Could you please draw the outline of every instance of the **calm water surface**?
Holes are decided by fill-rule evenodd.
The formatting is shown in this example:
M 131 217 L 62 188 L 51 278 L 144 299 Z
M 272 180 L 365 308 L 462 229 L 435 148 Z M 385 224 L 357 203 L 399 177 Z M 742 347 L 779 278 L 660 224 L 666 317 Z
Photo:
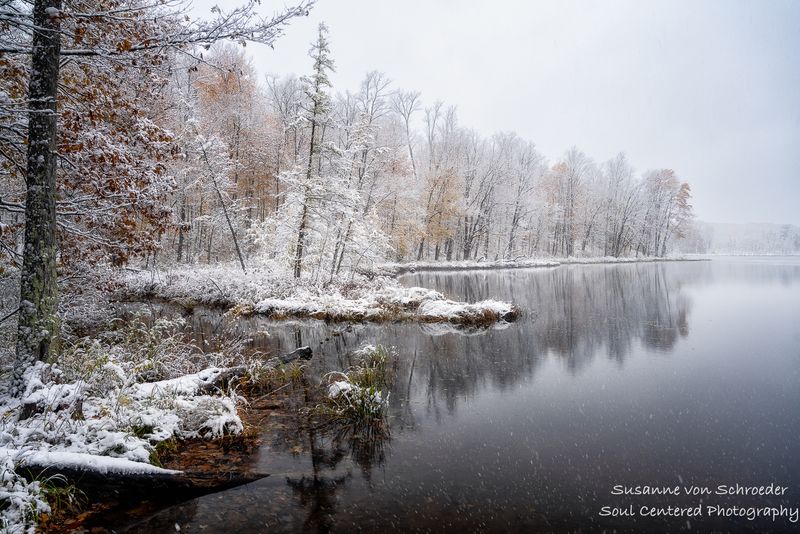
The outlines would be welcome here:
M 682 506 L 800 506 L 800 258 L 734 258 L 700 262 L 570 266 L 548 269 L 413 274 L 401 278 L 402 283 L 434 288 L 453 298 L 473 301 L 489 298 L 513 301 L 526 311 L 520 320 L 506 328 L 465 334 L 407 324 L 345 326 L 316 323 L 276 324 L 253 318 L 237 324 L 262 348 L 280 352 L 307 343 L 316 350 L 310 369 L 314 376 L 351 365 L 350 352 L 366 343 L 396 346 L 399 360 L 390 400 L 391 437 L 369 449 L 308 431 L 304 435 L 273 434 L 253 461 L 253 470 L 272 474 L 261 481 L 168 508 L 129 529 L 134 532 L 174 531 L 178 523 L 182 532 L 405 531 L 572 531 L 791 530 L 799 527 L 784 519 L 750 521 L 745 518 L 600 517 L 601 507 Z M 716 486 L 737 484 L 762 486 L 773 483 L 789 487 L 786 496 L 734 497 L 613 496 L 612 486 Z M 198 331 L 214 327 L 219 318 L 211 313 L 198 319 Z

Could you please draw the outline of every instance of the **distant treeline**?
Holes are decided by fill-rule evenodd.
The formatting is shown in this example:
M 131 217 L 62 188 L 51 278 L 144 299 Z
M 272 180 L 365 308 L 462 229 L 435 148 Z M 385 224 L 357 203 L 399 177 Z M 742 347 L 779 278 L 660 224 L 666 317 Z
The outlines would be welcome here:
M 750 223 L 746 224 L 714 223 L 695 221 L 692 230 L 687 237 L 680 245 L 680 250 L 689 253 L 764 255 L 800 255 L 800 226 L 785 224 Z

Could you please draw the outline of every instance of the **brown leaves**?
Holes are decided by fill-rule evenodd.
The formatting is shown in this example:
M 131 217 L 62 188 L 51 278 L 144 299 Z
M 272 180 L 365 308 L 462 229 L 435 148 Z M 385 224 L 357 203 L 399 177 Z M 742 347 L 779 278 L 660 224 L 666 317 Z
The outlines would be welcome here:
M 132 45 L 131 41 L 127 39 L 123 39 L 123 40 L 118 42 L 115 48 L 116 48 L 117 52 L 121 52 L 120 53 L 124 52 L 129 51 L 132 49 Z
M 86 32 L 86 26 L 80 25 L 74 29 L 73 34 L 73 44 L 78 45 L 82 43 Z

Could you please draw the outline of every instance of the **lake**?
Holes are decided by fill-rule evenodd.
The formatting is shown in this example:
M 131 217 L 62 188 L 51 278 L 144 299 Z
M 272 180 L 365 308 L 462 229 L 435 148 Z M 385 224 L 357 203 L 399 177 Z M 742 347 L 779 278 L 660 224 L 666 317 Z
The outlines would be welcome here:
M 489 298 L 513 301 L 524 310 L 520 319 L 504 328 L 467 332 L 410 324 L 343 326 L 313 322 L 277 323 L 255 318 L 241 320 L 235 327 L 253 337 L 256 348 L 284 352 L 306 343 L 316 351 L 309 370 L 313 377 L 351 365 L 351 351 L 367 343 L 395 346 L 398 354 L 389 407 L 390 437 L 366 447 L 343 436 L 329 436 L 313 431 L 271 430 L 251 468 L 271 475 L 251 484 L 170 507 L 134 525 L 118 525 L 132 532 L 174 531 L 177 523 L 183 532 L 404 531 L 571 531 L 792 530 L 799 526 L 787 517 L 750 519 L 732 508 L 800 507 L 800 258 L 748 257 L 707 261 L 563 266 L 555 268 L 408 274 L 400 282 L 436 289 L 455 299 L 474 301 Z M 785 495 L 715 495 L 718 485 L 785 486 Z M 613 495 L 615 486 L 641 493 L 655 487 L 710 488 L 711 495 Z M 220 317 L 210 311 L 195 318 L 198 333 L 215 329 Z M 670 506 L 684 509 L 702 505 L 702 516 L 653 515 Z M 709 517 L 706 506 L 719 506 L 722 512 L 745 516 Z

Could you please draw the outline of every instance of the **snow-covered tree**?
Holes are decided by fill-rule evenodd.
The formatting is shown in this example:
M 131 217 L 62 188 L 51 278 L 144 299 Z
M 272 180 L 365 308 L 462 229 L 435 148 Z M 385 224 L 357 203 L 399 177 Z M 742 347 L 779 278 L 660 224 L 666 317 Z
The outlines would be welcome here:
M 302 132 L 296 137 L 307 141 L 307 146 L 297 148 L 294 167 L 279 174 L 281 187 L 280 204 L 275 216 L 254 227 L 252 235 L 267 258 L 276 260 L 278 265 L 290 264 L 293 276 L 298 278 L 304 274 L 316 282 L 325 282 L 345 269 L 352 273 L 362 262 L 384 258 L 387 239 L 374 219 L 377 204 L 378 179 L 385 164 L 386 149 L 379 147 L 376 140 L 377 122 L 386 112 L 384 99 L 388 81 L 376 73 L 370 75 L 358 95 L 344 96 L 335 104 L 328 93 L 331 87 L 329 75 L 333 68 L 325 26 L 321 25 L 310 53 L 313 63 L 312 75 L 302 78 L 304 97 L 296 107 L 296 93 L 287 82 L 270 81 L 272 96 L 279 99 L 272 107 L 281 114 L 280 123 L 285 135 L 291 129 Z M 290 117 L 290 109 L 299 112 L 298 117 Z M 291 140 L 296 138 L 292 131 Z
M 164 213 L 158 199 L 170 185 L 162 160 L 170 151 L 171 138 L 152 117 L 148 99 L 162 84 L 161 70 L 175 53 L 191 53 L 190 47 L 226 39 L 272 43 L 289 19 L 307 12 L 308 2 L 291 8 L 269 20 L 256 16 L 256 0 L 224 13 L 217 8 L 212 20 L 192 21 L 185 17 L 185 5 L 179 2 L 164 3 L 141 0 L 13 0 L 1 4 L 3 30 L 0 43 L 4 72 L 14 76 L 2 82 L 2 106 L 15 114 L 12 130 L 4 132 L 3 169 L 13 168 L 15 177 L 5 173 L 4 178 L 24 179 L 24 187 L 15 187 L 17 198 L 1 201 L 3 210 L 24 215 L 18 343 L 15 376 L 18 386 L 23 372 L 33 361 L 47 358 L 57 339 L 58 327 L 56 316 L 58 297 L 56 269 L 58 261 L 69 258 L 68 247 L 59 247 L 58 232 L 76 237 L 74 243 L 96 250 L 109 251 L 106 259 L 118 263 L 149 245 L 148 236 L 159 236 Z M 19 68 L 27 62 L 30 57 L 30 69 Z M 27 123 L 19 116 L 28 112 Z
M 309 216 L 314 200 L 325 196 L 324 192 L 316 191 L 314 185 L 326 183 L 320 175 L 321 165 L 320 153 L 324 138 L 324 131 L 330 110 L 330 97 L 327 91 L 331 86 L 328 74 L 335 69 L 331 56 L 327 36 L 328 30 L 324 23 L 319 25 L 318 36 L 309 53 L 314 62 L 312 75 L 303 79 L 306 101 L 304 109 L 306 119 L 310 125 L 308 158 L 305 168 L 305 181 L 292 180 L 291 175 L 287 175 L 288 180 L 287 185 L 290 189 L 288 195 L 295 198 L 293 204 L 298 205 L 299 213 L 297 220 L 297 234 L 294 240 L 294 256 L 293 273 L 295 278 L 300 278 L 309 224 Z

